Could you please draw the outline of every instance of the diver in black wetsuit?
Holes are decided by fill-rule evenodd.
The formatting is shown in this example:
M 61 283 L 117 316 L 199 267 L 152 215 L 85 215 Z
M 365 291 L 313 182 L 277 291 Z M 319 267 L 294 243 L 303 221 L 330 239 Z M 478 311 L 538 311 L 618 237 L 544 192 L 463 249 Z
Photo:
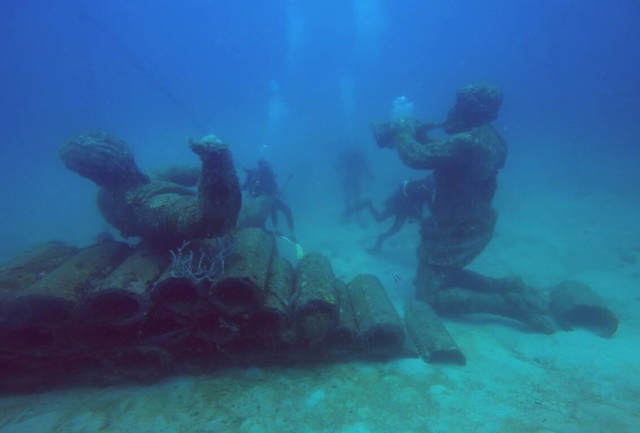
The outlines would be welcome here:
M 341 176 L 341 185 L 345 204 L 344 208 L 345 212 L 362 202 L 361 191 L 365 182 L 373 180 L 373 173 L 370 167 L 363 149 L 358 146 L 350 145 L 345 148 L 339 153 L 336 167 Z
M 346 211 L 345 216 L 351 215 L 364 209 L 368 209 L 376 222 L 382 222 L 395 215 L 394 223 L 391 228 L 386 232 L 378 236 L 376 245 L 368 251 L 375 253 L 379 252 L 385 240 L 391 236 L 399 232 L 408 219 L 421 220 L 423 210 L 425 203 L 430 210 L 433 203 L 435 184 L 432 176 L 429 175 L 420 180 L 402 182 L 393 194 L 384 202 L 384 209 L 380 212 L 374 207 L 371 200 L 367 200 Z
M 265 196 L 269 198 L 269 211 L 274 229 L 278 235 L 280 234 L 278 230 L 278 211 L 283 213 L 290 233 L 289 239 L 295 242 L 296 238 L 294 232 L 294 223 L 291 209 L 281 200 L 276 180 L 276 175 L 268 162 L 264 159 L 260 159 L 256 168 L 246 170 L 246 178 L 241 188 L 242 190 L 246 190 L 253 197 Z

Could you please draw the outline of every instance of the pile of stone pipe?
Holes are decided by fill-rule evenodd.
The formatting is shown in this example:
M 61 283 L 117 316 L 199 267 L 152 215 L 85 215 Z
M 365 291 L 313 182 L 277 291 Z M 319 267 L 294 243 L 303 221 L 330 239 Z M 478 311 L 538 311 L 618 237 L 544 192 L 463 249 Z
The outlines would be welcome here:
M 310 360 L 335 361 L 357 357 L 401 356 L 404 337 L 402 324 L 380 281 L 373 276 L 358 276 L 348 285 L 335 277 L 330 260 L 314 252 L 299 260 L 295 267 L 287 260 L 277 255 L 273 236 L 258 228 L 246 228 L 222 238 L 191 241 L 172 251 L 159 251 L 143 244 L 137 247 L 109 240 L 80 250 L 57 242 L 33 251 L 31 263 L 23 258 L 0 267 L 0 307 L 0 387 L 19 376 L 32 380 L 74 373 L 76 379 L 83 378 L 92 383 L 100 383 L 108 377 L 146 380 L 156 376 L 148 372 L 194 371 L 192 365 L 216 368 L 224 362 L 250 363 L 254 362 L 287 363 Z
M 92 281 L 103 278 L 120 265 L 130 252 L 130 248 L 124 243 L 108 241 L 79 250 L 38 280 L 27 286 L 18 288 L 14 286 L 1 287 L 4 299 L 0 313 L 0 345 L 3 350 L 30 356 L 45 356 L 73 351 L 80 343 L 84 313 L 84 295 Z M 31 272 L 26 264 L 26 273 Z

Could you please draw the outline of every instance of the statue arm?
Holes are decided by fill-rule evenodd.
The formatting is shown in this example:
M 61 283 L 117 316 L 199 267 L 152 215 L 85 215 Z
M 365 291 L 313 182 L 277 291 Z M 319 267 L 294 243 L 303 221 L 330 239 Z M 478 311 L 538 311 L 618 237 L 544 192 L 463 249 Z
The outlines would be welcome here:
M 489 123 L 462 133 L 458 133 L 441 140 L 432 140 L 425 132 L 431 126 L 415 120 L 374 124 L 373 130 L 374 136 L 379 147 L 396 149 L 400 158 L 406 166 L 413 169 L 426 170 L 436 169 L 456 164 L 467 167 L 468 172 L 478 178 L 484 178 L 491 175 L 498 169 L 502 168 L 507 152 L 507 147 L 502 137 Z
M 192 151 L 200 157 L 202 163 L 200 176 L 198 184 L 198 199 L 201 221 L 205 221 L 211 233 L 223 233 L 234 227 L 239 213 L 241 202 L 240 184 L 234 168 L 233 160 L 228 146 L 215 136 L 211 135 L 205 137 L 198 141 L 190 140 L 189 145 Z
M 476 146 L 477 141 L 473 135 L 468 133 L 458 134 L 443 140 L 424 142 L 419 142 L 415 137 L 415 131 L 409 127 L 405 127 L 399 129 L 395 137 L 395 146 L 400 157 L 404 164 L 413 169 L 435 169 L 447 164 L 467 158 Z

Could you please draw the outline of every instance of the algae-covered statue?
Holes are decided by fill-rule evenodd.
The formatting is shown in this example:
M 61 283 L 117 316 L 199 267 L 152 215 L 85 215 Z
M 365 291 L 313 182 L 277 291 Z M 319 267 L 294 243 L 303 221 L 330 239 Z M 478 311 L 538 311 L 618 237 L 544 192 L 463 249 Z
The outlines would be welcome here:
M 98 207 L 107 221 L 119 230 L 124 237 L 137 236 L 151 244 L 163 247 L 179 245 L 186 240 L 212 237 L 224 234 L 235 226 L 241 204 L 241 196 L 239 182 L 228 146 L 212 134 L 197 141 L 190 140 L 189 147 L 202 160 L 197 190 L 148 176 L 139 169 L 127 144 L 115 137 L 105 133 L 94 133 L 78 136 L 60 149 L 59 154 L 66 167 L 91 180 L 99 186 Z
M 435 195 L 430 216 L 421 223 L 421 241 L 418 251 L 419 262 L 416 279 L 416 297 L 431 304 L 437 311 L 447 313 L 489 313 L 512 317 L 542 332 L 553 332 L 554 327 L 545 316 L 547 306 L 536 292 L 526 286 L 518 278 L 492 279 L 463 269 L 484 249 L 492 237 L 498 214 L 491 204 L 497 185 L 496 178 L 507 157 L 507 144 L 490 122 L 495 119 L 502 102 L 502 94 L 498 88 L 482 84 L 465 86 L 458 91 L 455 105 L 444 123 L 424 123 L 411 117 L 404 117 L 391 122 L 373 125 L 373 132 L 379 147 L 395 148 L 404 164 L 413 169 L 433 170 L 435 182 Z M 437 140 L 431 138 L 428 131 L 441 127 L 450 136 Z

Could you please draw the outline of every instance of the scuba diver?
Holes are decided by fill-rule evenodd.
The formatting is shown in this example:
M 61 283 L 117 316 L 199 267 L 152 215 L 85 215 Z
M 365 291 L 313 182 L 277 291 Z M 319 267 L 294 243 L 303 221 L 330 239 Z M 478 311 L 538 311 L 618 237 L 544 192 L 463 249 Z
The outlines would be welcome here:
M 435 187 L 435 183 L 432 175 L 428 175 L 424 178 L 419 180 L 406 181 L 402 182 L 390 197 L 385 200 L 384 209 L 380 212 L 374 207 L 371 200 L 364 201 L 345 212 L 345 216 L 351 215 L 365 209 L 369 211 L 376 222 L 382 222 L 395 215 L 394 223 L 388 231 L 378 236 L 375 246 L 368 251 L 375 253 L 380 251 L 385 240 L 400 231 L 407 220 L 421 220 L 423 210 L 425 203 L 430 210 L 433 203 Z
M 366 155 L 361 147 L 350 145 L 341 151 L 338 155 L 336 167 L 341 175 L 341 186 L 343 191 L 345 211 L 355 206 L 361 202 L 361 193 L 363 185 L 367 179 L 369 181 L 373 180 L 373 174 L 366 157 Z
M 282 236 L 278 229 L 278 211 L 283 212 L 290 234 L 287 239 L 293 242 L 297 242 L 294 232 L 294 224 L 292 212 L 288 205 L 283 202 L 280 198 L 282 190 L 279 192 L 276 180 L 276 175 L 268 162 L 264 159 L 260 159 L 256 168 L 250 169 L 245 169 L 246 173 L 246 178 L 241 188 L 243 191 L 247 191 L 252 198 L 261 198 L 266 200 L 268 209 L 274 229 L 276 235 Z M 290 179 L 289 177 L 283 188 L 283 190 Z

